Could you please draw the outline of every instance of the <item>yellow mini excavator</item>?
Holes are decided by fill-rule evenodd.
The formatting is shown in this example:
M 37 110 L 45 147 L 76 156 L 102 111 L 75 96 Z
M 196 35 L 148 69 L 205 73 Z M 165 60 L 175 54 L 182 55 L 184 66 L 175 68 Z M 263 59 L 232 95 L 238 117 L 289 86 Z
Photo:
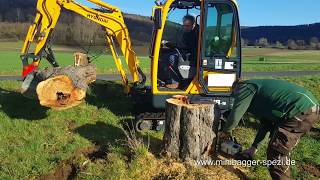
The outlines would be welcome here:
M 241 76 L 241 53 L 240 30 L 237 0 L 171 0 L 155 1 L 152 18 L 154 25 L 150 51 L 151 68 L 150 77 L 151 86 L 145 85 L 146 76 L 139 67 L 138 58 L 133 50 L 129 33 L 121 12 L 119 8 L 98 0 L 86 0 L 99 6 L 103 10 L 99 10 L 84 6 L 75 0 L 38 0 L 36 16 L 34 22 L 30 27 L 21 53 L 23 68 L 22 76 L 26 79 L 39 66 L 41 59 L 46 59 L 54 68 L 59 66 L 49 42 L 51 35 L 55 28 L 62 9 L 72 11 L 100 25 L 105 28 L 106 40 L 109 45 L 126 92 L 130 94 L 136 104 L 136 126 L 138 130 L 150 129 L 159 130 L 163 127 L 165 118 L 164 113 L 166 99 L 176 95 L 187 95 L 191 102 L 204 103 L 216 103 L 222 111 L 228 111 L 232 106 L 231 92 L 233 83 Z M 122 65 L 121 54 L 128 66 L 132 82 L 129 81 Z M 33 42 L 36 48 L 31 52 L 30 47 Z

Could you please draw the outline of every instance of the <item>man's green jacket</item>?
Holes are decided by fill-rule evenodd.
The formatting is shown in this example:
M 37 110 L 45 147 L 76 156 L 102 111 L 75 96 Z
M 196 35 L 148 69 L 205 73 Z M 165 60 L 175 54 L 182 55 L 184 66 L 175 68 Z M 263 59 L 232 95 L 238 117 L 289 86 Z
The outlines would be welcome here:
M 315 106 L 319 105 L 318 101 L 312 94 L 312 93 L 300 86 L 282 80 L 262 79 L 256 80 L 250 80 L 244 81 L 239 83 L 234 92 L 234 97 L 235 99 L 233 107 L 225 125 L 223 131 L 227 132 L 231 132 L 238 124 L 241 119 L 246 112 L 248 112 L 252 114 L 258 118 L 262 124 L 274 124 L 278 123 L 283 120 L 292 118 L 299 113 L 304 112 Z

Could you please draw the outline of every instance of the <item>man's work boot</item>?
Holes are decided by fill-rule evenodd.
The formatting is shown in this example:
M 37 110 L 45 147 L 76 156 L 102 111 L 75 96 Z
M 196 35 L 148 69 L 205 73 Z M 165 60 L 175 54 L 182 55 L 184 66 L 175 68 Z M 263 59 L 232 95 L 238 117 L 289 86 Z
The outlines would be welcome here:
M 166 88 L 175 89 L 177 89 L 179 87 L 179 83 L 174 83 L 172 84 L 166 84 Z

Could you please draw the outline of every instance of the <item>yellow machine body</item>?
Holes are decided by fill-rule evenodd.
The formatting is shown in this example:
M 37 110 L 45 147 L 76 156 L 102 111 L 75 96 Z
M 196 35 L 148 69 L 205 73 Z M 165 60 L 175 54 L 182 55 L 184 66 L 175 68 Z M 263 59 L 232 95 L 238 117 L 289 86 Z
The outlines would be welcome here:
M 100 25 L 105 28 L 106 41 L 110 48 L 113 58 L 122 80 L 124 87 L 126 93 L 131 93 L 139 96 L 135 101 L 144 104 L 149 103 L 152 108 L 157 110 L 146 110 L 156 112 L 163 112 L 165 100 L 173 95 L 190 95 L 200 102 L 209 100 L 220 105 L 222 109 L 229 109 L 232 105 L 231 95 L 232 85 L 241 75 L 241 57 L 240 26 L 238 12 L 238 6 L 236 0 L 169 0 L 157 1 L 152 11 L 153 13 L 152 17 L 154 25 L 150 51 L 151 71 L 146 73 L 150 75 L 151 86 L 145 86 L 146 77 L 139 66 L 139 61 L 136 54 L 133 50 L 131 40 L 128 29 L 124 21 L 123 14 L 119 8 L 99 0 L 86 0 L 104 9 L 100 11 L 83 5 L 74 0 L 38 0 L 35 19 L 28 32 L 21 53 L 21 57 L 23 65 L 23 78 L 33 72 L 39 65 L 42 59 L 46 59 L 55 67 L 59 66 L 58 62 L 54 59 L 53 51 L 48 43 L 50 36 L 54 30 L 63 9 L 74 12 Z M 161 63 L 168 61 L 164 57 L 168 51 L 168 59 L 172 59 L 176 54 L 169 54 L 176 51 L 179 56 L 179 48 L 168 49 L 164 48 L 163 42 L 166 41 L 166 34 L 174 34 L 169 30 L 172 28 L 178 30 L 183 28 L 182 20 L 180 21 L 174 18 L 170 17 L 175 10 L 179 10 L 178 15 L 188 15 L 193 11 L 197 11 L 196 22 L 198 28 L 197 37 L 197 46 L 195 60 L 192 66 L 188 59 L 182 63 L 188 63 L 190 64 L 179 66 L 182 74 L 186 72 L 187 78 L 182 75 L 178 75 L 187 84 L 182 88 L 166 88 L 166 82 L 160 77 L 163 69 Z M 126 72 L 123 67 L 121 59 L 123 55 L 124 61 L 127 65 L 133 82 L 129 82 Z M 33 42 L 36 48 L 31 52 L 30 47 Z M 122 54 L 116 53 L 119 48 Z

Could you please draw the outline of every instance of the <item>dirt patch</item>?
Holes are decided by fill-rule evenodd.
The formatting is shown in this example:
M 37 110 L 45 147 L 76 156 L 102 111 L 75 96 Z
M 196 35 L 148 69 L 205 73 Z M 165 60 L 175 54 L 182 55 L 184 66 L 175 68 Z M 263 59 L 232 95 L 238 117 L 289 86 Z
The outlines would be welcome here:
M 214 180 L 223 179 L 229 180 L 244 179 L 248 179 L 245 174 L 247 170 L 232 166 L 212 166 L 204 167 L 198 166 L 191 162 L 178 162 L 171 159 L 158 159 L 157 164 L 157 173 L 151 178 L 154 180 L 179 179 L 177 180 L 192 179 Z
M 75 129 L 77 126 L 76 121 L 74 120 L 70 120 L 72 121 L 66 121 L 68 122 L 67 125 L 67 126 L 70 131 Z
M 92 146 L 84 149 L 77 150 L 74 154 L 75 154 L 74 156 L 76 157 L 80 157 L 82 155 L 88 158 L 89 160 L 94 161 L 95 161 L 99 159 L 103 159 L 107 154 L 107 150 L 106 150 L 107 148 L 106 147 L 96 146 Z
M 246 171 L 235 167 L 216 166 L 204 167 L 197 166 L 193 163 L 187 163 L 176 161 L 172 159 L 168 158 L 163 158 L 157 159 L 153 154 L 149 153 L 144 156 L 141 156 L 140 159 L 136 159 L 136 163 L 143 165 L 148 163 L 151 165 L 146 168 L 143 175 L 149 178 L 154 180 L 175 179 L 211 179 L 224 179 L 228 180 L 239 179 L 247 179 L 245 175 Z M 103 148 L 94 146 L 79 150 L 74 153 L 73 157 L 67 160 L 63 161 L 49 174 L 43 176 L 38 179 L 45 180 L 53 180 L 57 179 L 62 180 L 68 180 L 77 178 L 80 172 L 87 172 L 87 162 L 90 161 L 92 162 L 107 159 L 107 151 Z
M 40 177 L 39 179 L 44 180 L 57 180 L 55 179 L 64 180 L 68 180 L 75 179 L 78 173 L 86 168 L 85 165 L 86 163 L 81 164 L 77 163 L 77 159 L 78 159 L 82 156 L 87 157 L 90 161 L 94 161 L 105 158 L 107 154 L 107 152 L 105 148 L 98 146 L 93 146 L 83 149 L 77 150 L 71 158 L 67 160 L 61 162 L 55 170 L 51 173 Z
M 302 165 L 301 168 L 302 171 L 305 171 L 311 174 L 316 177 L 320 178 L 320 165 L 304 164 L 306 165 Z
M 315 140 L 320 140 L 320 133 L 318 132 L 310 132 L 308 135 L 312 138 L 317 139 Z
M 63 180 L 67 180 L 74 179 L 76 177 L 78 169 L 72 162 L 68 161 L 64 161 L 60 163 L 60 164 L 53 173 L 40 177 L 41 180 L 57 180 L 55 179 Z

